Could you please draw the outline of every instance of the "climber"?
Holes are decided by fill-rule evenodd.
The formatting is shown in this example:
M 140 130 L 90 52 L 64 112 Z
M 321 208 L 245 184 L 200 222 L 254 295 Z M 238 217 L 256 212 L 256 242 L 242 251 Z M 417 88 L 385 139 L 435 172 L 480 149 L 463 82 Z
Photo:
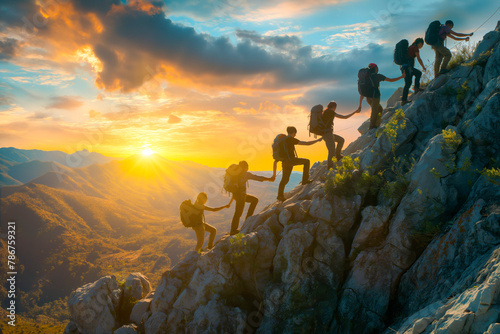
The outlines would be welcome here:
M 453 21 L 449 20 L 443 25 L 442 25 L 439 31 L 439 37 L 438 42 L 434 45 L 432 45 L 432 48 L 435 52 L 435 58 L 434 69 L 435 77 L 448 72 L 447 66 L 452 56 L 451 52 L 448 48 L 444 46 L 447 36 L 455 40 L 460 41 L 464 40 L 468 42 L 470 38 L 465 36 L 472 36 L 473 33 L 468 34 L 458 33 L 453 31 L 452 29 L 454 25 Z M 467 37 L 465 38 L 457 38 L 459 37 Z
M 408 98 L 408 94 L 412 83 L 412 77 L 415 76 L 415 80 L 414 91 L 415 94 L 421 91 L 420 86 L 420 79 L 422 75 L 422 72 L 415 68 L 415 57 L 417 59 L 424 72 L 426 71 L 426 67 L 424 65 L 419 53 L 419 49 L 423 48 L 424 42 L 424 38 L 417 38 L 408 49 L 408 62 L 400 67 L 402 73 L 405 73 L 405 85 L 403 90 L 401 106 L 411 102 Z
M 203 211 L 206 210 L 207 211 L 216 212 L 226 208 L 229 208 L 233 200 L 233 197 L 229 203 L 229 204 L 219 207 L 215 208 L 209 207 L 205 205 L 208 199 L 208 195 L 204 192 L 199 193 L 195 202 L 193 206 L 200 211 L 203 216 L 203 220 L 199 223 L 191 227 L 196 232 L 197 242 L 195 247 L 195 251 L 200 253 L 204 242 L 204 236 L 205 232 L 210 233 L 207 249 L 213 248 L 213 244 L 215 239 L 217 230 L 213 226 L 206 223 L 204 219 Z
M 326 126 L 326 130 L 323 139 L 325 143 L 328 150 L 328 154 L 327 165 L 329 169 L 333 167 L 333 163 L 332 159 L 335 153 L 337 161 L 341 160 L 343 157 L 341 154 L 342 148 L 345 142 L 344 138 L 333 133 L 333 128 L 334 118 L 337 117 L 343 119 L 347 119 L 357 113 L 361 112 L 361 107 L 360 107 L 349 115 L 341 115 L 336 113 L 337 103 L 333 101 L 328 104 L 327 108 L 323 112 L 323 116 L 322 114 L 323 121 Z M 335 143 L 337 143 L 337 146 L 335 150 Z
M 380 99 L 381 95 L 379 85 L 381 81 L 395 82 L 406 77 L 404 72 L 400 77 L 394 78 L 390 78 L 378 73 L 378 66 L 374 63 L 370 63 L 367 68 L 360 69 L 358 73 L 358 91 L 360 95 L 359 104 L 359 109 L 361 109 L 363 98 L 366 97 L 368 103 L 371 107 L 370 128 L 371 129 L 379 127 L 383 108 L 380 104 Z
M 250 203 L 246 218 L 252 216 L 258 203 L 258 198 L 254 196 L 247 194 L 247 180 L 253 180 L 261 182 L 265 181 L 274 182 L 276 176 L 267 177 L 255 175 L 249 172 L 248 173 L 249 166 L 246 161 L 240 161 L 238 165 L 231 165 L 226 172 L 225 183 L 224 188 L 228 191 L 232 193 L 233 198 L 236 202 L 235 206 L 235 210 L 231 225 L 230 235 L 234 235 L 239 233 L 238 227 L 240 218 L 244 210 L 245 203 Z
M 282 161 L 282 167 L 283 173 L 282 178 L 279 185 L 277 199 L 280 201 L 285 201 L 286 199 L 284 195 L 284 189 L 287 183 L 289 182 L 290 176 L 294 166 L 303 165 L 303 169 L 302 180 L 301 184 L 304 185 L 308 184 L 312 182 L 309 178 L 310 159 L 298 158 L 295 149 L 295 145 L 304 145 L 308 146 L 316 143 L 322 140 L 323 138 L 311 141 L 301 141 L 295 138 L 297 133 L 297 129 L 290 125 L 287 129 L 287 136 L 284 142 L 285 157 Z

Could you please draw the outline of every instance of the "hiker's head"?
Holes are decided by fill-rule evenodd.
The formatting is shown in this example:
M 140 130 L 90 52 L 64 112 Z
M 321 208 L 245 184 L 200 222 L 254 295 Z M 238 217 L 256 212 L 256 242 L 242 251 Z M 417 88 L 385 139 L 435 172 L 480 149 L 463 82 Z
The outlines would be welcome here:
M 291 126 L 290 126 L 286 128 L 288 135 L 292 137 L 295 137 L 297 133 L 297 129 L 295 127 Z
M 449 28 L 453 28 L 454 26 L 454 25 L 453 21 L 449 20 L 447 20 L 445 24 L 445 25 L 451 27 Z
M 378 73 L 378 68 L 377 64 L 373 63 L 370 63 L 368 66 L 368 67 L 372 72 L 377 73 Z
M 239 164 L 240 168 L 245 172 L 247 172 L 249 168 L 249 166 L 247 162 L 245 161 L 240 161 Z
M 420 49 L 423 47 L 424 43 L 424 39 L 422 38 L 417 38 L 413 43 L 413 45 L 418 45 L 416 46 Z
M 207 194 L 204 192 L 202 192 L 198 194 L 197 198 L 197 202 L 201 204 L 205 204 L 207 202 L 208 198 Z
M 337 107 L 337 103 L 334 101 L 332 101 L 328 104 L 327 109 L 330 109 L 335 111 Z

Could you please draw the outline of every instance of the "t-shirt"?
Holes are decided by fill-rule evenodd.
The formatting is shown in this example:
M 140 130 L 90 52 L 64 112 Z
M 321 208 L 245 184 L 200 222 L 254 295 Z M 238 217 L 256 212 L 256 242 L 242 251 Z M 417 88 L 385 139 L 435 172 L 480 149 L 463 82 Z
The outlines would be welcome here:
M 333 132 L 333 126 L 335 115 L 335 114 L 334 110 L 327 108 L 329 109 L 324 110 L 323 114 L 322 115 L 323 123 L 324 121 L 327 130 L 332 130 Z
M 414 67 L 416 54 L 420 52 L 419 51 L 418 45 L 416 45 L 414 44 L 410 46 L 408 50 L 409 59 L 409 63 L 411 67 Z
M 439 36 L 442 41 L 444 41 L 452 29 L 448 26 L 446 25 L 442 25 L 439 32 Z
M 295 149 L 295 145 L 296 145 L 301 141 L 293 137 L 289 136 L 285 139 L 284 143 L 284 147 L 287 154 L 287 159 L 285 160 L 290 160 L 296 157 Z
M 260 181 L 261 182 L 266 180 L 267 178 L 263 176 L 259 176 L 254 174 L 250 172 L 247 172 L 239 176 L 238 183 L 238 189 L 237 194 L 241 195 L 242 194 L 246 194 L 247 186 L 247 181 L 250 180 Z
M 373 98 L 380 98 L 381 96 L 379 85 L 380 82 L 385 81 L 386 77 L 384 75 L 376 73 L 372 73 L 374 74 L 371 74 L 371 79 L 373 83 L 375 92 Z

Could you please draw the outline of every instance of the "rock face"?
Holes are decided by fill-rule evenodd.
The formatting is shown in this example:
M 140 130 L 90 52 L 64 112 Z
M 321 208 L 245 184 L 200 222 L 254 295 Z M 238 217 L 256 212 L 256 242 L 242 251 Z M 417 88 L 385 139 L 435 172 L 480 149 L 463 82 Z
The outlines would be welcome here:
M 237 236 L 222 236 L 212 250 L 203 254 L 191 253 L 175 267 L 164 273 L 154 293 L 140 274 L 132 274 L 121 289 L 113 276 L 108 276 L 74 291 L 69 301 L 72 318 L 66 329 L 67 333 L 110 333 L 117 328 L 124 333 L 135 330 L 150 333 L 379 333 L 495 333 L 500 332 L 500 188 L 495 177 L 479 171 L 498 167 L 500 159 L 500 69 L 500 27 L 485 36 L 472 61 L 431 82 L 423 92 L 410 98 L 413 102 L 398 109 L 398 90 L 388 103 L 379 128 L 368 130 L 366 124 L 360 127 L 361 136 L 343 152 L 354 159 L 360 175 L 347 179 L 347 190 L 332 181 L 333 177 L 344 180 L 339 167 L 328 174 L 325 162 L 314 164 L 311 170 L 312 183 L 289 191 L 286 202 L 273 204 L 246 220 Z M 122 298 L 139 300 L 132 310 L 129 320 L 138 325 L 137 329 L 119 317 Z

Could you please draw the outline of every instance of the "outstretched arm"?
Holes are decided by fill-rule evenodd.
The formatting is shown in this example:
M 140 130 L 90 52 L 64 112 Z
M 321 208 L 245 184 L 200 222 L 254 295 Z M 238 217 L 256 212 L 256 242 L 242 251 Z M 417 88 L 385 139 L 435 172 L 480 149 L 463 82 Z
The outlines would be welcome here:
M 386 77 L 384 81 L 393 82 L 395 82 L 403 78 L 405 78 L 406 75 L 404 71 L 401 76 L 396 78 L 388 78 Z
M 448 36 L 455 35 L 453 36 L 462 37 L 473 36 L 473 33 L 467 34 L 455 32 L 452 30 L 451 30 Z
M 275 179 L 276 175 L 277 167 L 278 163 L 278 160 L 274 160 L 273 167 L 273 176 Z
M 454 36 L 450 34 L 451 35 L 447 35 L 452 39 L 458 41 L 464 41 L 462 40 L 469 41 L 469 37 L 463 38 L 454 37 Z
M 335 117 L 337 117 L 341 119 L 347 119 L 354 115 L 355 114 L 359 112 L 360 112 L 360 108 L 356 110 L 355 111 L 348 115 L 343 115 L 337 114 L 335 111 Z
M 323 139 L 321 136 L 321 138 L 311 141 L 300 141 L 296 144 L 298 145 L 301 145 L 308 146 L 312 145 L 322 140 Z
M 225 208 L 229 208 L 230 204 L 230 203 L 227 205 L 223 206 L 214 208 L 206 206 L 204 206 L 204 209 L 207 211 L 216 212 L 221 210 Z
M 265 181 L 274 182 L 275 178 L 274 176 L 268 177 L 260 176 L 253 174 L 249 172 L 246 173 L 247 177 L 247 180 L 253 180 L 261 182 Z
M 416 51 L 416 56 L 418 61 L 422 68 L 424 72 L 426 71 L 426 67 L 425 67 L 421 58 L 418 51 L 417 53 Z

